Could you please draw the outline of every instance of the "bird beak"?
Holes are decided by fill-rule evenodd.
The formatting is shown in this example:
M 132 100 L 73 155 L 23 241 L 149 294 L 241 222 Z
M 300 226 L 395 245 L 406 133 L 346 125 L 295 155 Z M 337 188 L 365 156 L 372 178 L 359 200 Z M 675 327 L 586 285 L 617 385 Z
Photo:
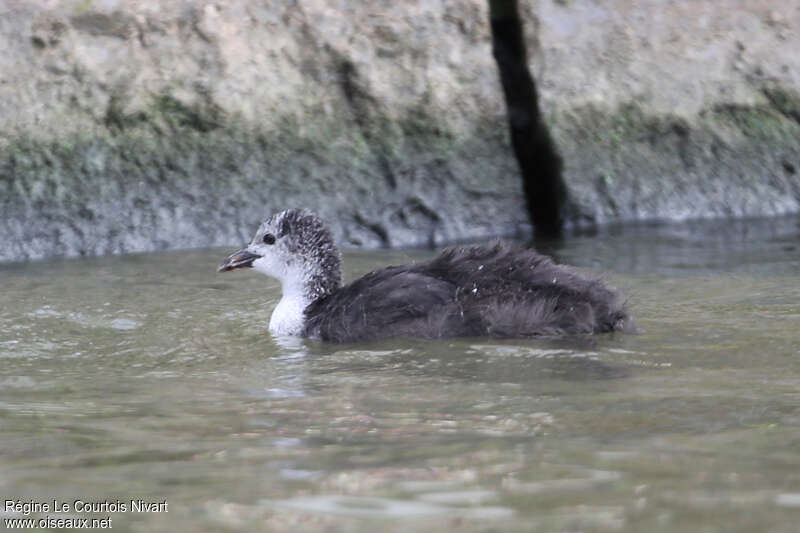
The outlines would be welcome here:
M 242 249 L 232 254 L 221 263 L 218 268 L 218 272 L 225 272 L 248 267 L 252 267 L 252 263 L 261 256 L 250 252 L 245 249 Z

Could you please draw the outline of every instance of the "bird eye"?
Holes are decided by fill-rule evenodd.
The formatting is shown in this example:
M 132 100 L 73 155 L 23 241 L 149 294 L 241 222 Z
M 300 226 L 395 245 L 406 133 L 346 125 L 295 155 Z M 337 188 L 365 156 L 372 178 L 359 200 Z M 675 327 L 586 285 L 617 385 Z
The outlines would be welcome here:
M 276 239 L 274 235 L 270 233 L 266 233 L 262 238 L 262 242 L 268 245 L 271 245 L 275 243 Z

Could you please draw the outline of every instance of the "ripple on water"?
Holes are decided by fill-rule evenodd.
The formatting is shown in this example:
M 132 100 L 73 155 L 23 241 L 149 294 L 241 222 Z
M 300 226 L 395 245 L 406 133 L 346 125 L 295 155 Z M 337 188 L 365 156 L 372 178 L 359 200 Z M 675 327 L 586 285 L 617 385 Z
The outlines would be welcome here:
M 110 325 L 113 329 L 122 330 L 132 330 L 136 329 L 140 326 L 139 323 L 133 320 L 125 318 L 118 318 L 111 321 Z
M 498 519 L 511 517 L 515 513 L 512 509 L 501 507 L 489 507 L 465 508 L 446 505 L 438 502 L 394 499 L 375 497 L 363 497 L 332 495 L 319 495 L 321 496 L 302 497 L 280 500 L 266 500 L 262 502 L 264 505 L 297 511 L 321 513 L 363 518 L 401 518 L 406 519 L 423 518 L 452 515 L 476 519 Z
M 65 320 L 85 328 L 109 328 L 119 330 L 134 330 L 140 327 L 140 323 L 135 320 L 128 318 L 110 318 L 100 309 L 96 313 L 88 314 L 77 311 L 62 312 L 55 309 L 48 305 L 27 313 L 27 317 L 39 320 L 44 319 L 46 320 L 53 319 Z
M 390 350 L 360 350 L 356 349 L 338 350 L 333 353 L 331 358 L 338 362 L 355 362 L 364 360 L 383 359 L 394 356 L 407 355 L 413 353 L 413 350 L 401 348 Z
M 441 491 L 445 492 L 458 490 L 464 486 L 463 480 L 410 480 L 396 483 L 394 487 L 401 491 L 414 493 L 433 492 Z
M 281 478 L 292 481 L 314 481 L 320 478 L 324 475 L 324 471 L 287 468 L 280 469 Z
M 455 490 L 457 491 L 434 492 L 426 493 L 419 496 L 420 500 L 430 503 L 449 505 L 477 505 L 495 501 L 499 498 L 497 492 L 490 490 Z
M 18 389 L 35 388 L 39 382 L 28 376 L 9 376 L 3 379 L 0 379 L 0 389 Z
M 277 447 L 296 447 L 302 444 L 302 440 L 297 438 L 287 437 L 280 437 L 282 438 L 277 438 L 272 441 L 272 444 Z
M 568 358 L 596 358 L 599 353 L 592 351 L 577 351 L 565 349 L 545 349 L 526 346 L 515 345 L 474 344 L 469 346 L 469 350 L 473 353 L 481 354 L 490 357 L 513 357 L 537 359 L 551 359 L 563 357 Z
M 776 505 L 783 507 L 800 508 L 800 493 L 784 493 L 778 495 L 775 501 Z
M 41 359 L 49 356 L 60 348 L 59 344 L 46 340 L 30 340 L 27 342 L 21 343 L 17 341 L 9 341 L 3 344 L 4 349 L 0 349 L 0 358 L 19 359 L 23 359 L 27 358 L 34 359 Z
M 701 510 L 714 509 L 725 507 L 763 506 L 772 500 L 772 493 L 767 490 L 755 490 L 751 491 L 739 490 L 719 490 L 695 489 L 680 491 L 664 491 L 659 497 L 662 501 Z M 777 498 L 774 502 L 779 505 Z
M 59 317 L 63 316 L 63 313 L 57 311 L 51 308 L 52 307 L 48 305 L 27 313 L 27 316 L 34 318 L 53 317 Z
M 265 390 L 267 394 L 270 398 L 285 399 L 296 398 L 300 398 L 306 396 L 304 392 L 300 389 L 273 388 L 269 388 Z
M 511 475 L 503 479 L 502 485 L 505 489 L 515 492 L 531 494 L 544 493 L 581 491 L 593 489 L 617 481 L 622 477 L 621 472 L 591 469 L 583 467 L 566 465 L 567 470 L 575 471 L 575 475 L 565 476 L 554 479 L 527 481 L 520 480 Z

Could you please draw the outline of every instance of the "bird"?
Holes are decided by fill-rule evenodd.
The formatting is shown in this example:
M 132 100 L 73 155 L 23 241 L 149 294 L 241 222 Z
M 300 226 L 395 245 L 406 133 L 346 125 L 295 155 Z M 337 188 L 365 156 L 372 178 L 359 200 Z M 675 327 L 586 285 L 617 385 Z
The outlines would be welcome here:
M 633 330 L 632 320 L 619 293 L 599 279 L 588 278 L 534 251 L 500 240 L 480 245 L 449 247 L 428 261 L 381 268 L 343 286 L 341 255 L 327 226 L 318 216 L 305 209 L 288 209 L 272 215 L 261 224 L 249 245 L 226 258 L 218 267 L 218 273 L 251 268 L 281 282 L 282 295 L 269 320 L 269 332 L 276 336 L 297 336 L 337 343 L 372 341 L 396 337 L 426 338 L 477 337 L 514 338 L 590 334 Z

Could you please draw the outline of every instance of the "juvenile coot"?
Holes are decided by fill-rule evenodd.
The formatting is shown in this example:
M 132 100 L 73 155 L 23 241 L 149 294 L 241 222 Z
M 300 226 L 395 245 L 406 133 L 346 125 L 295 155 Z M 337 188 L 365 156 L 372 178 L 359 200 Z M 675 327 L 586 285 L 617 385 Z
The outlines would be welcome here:
M 450 247 L 431 260 L 415 264 L 387 267 L 342 286 L 340 254 L 328 229 L 318 217 L 305 210 L 290 209 L 273 215 L 262 224 L 247 247 L 229 256 L 217 269 L 222 272 L 248 267 L 280 280 L 282 287 L 282 298 L 272 313 L 269 328 L 272 334 L 303 336 L 334 342 L 362 341 L 400 336 L 432 338 L 473 336 L 522 337 L 596 333 L 626 330 L 630 325 L 630 319 L 616 292 L 598 280 L 586 278 L 534 252 L 499 241 L 484 245 Z

